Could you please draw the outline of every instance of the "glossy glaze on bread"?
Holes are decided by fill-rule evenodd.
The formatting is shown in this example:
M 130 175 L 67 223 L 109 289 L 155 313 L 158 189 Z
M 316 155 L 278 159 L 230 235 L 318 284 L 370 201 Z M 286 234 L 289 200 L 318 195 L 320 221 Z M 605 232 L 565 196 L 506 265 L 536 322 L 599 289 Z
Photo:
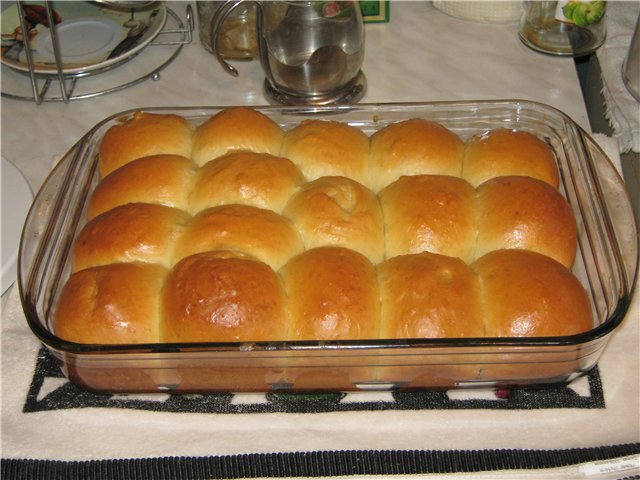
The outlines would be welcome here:
M 451 129 L 421 118 L 387 124 L 369 137 L 356 127 L 332 121 L 307 120 L 286 130 L 258 110 L 243 107 L 226 109 L 196 127 L 174 115 L 138 114 L 107 132 L 100 150 L 100 179 L 88 206 L 88 219 L 73 246 L 71 275 L 56 308 L 56 333 L 67 340 L 83 343 L 205 342 L 507 336 L 551 336 L 575 334 L 592 328 L 589 301 L 583 288 L 570 270 L 576 254 L 577 228 L 570 206 L 557 188 L 558 174 L 552 149 L 532 134 L 508 130 L 490 131 L 463 141 Z M 110 310 L 117 311 L 117 318 L 107 318 Z M 118 289 L 116 275 L 124 275 Z M 136 289 L 136 281 L 148 282 Z

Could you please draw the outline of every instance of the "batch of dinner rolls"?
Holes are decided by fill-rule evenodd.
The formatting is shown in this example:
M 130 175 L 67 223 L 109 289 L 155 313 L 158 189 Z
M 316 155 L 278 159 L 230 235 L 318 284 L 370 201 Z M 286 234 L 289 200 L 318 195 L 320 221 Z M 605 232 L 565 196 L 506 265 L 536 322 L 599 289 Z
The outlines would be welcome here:
M 106 132 L 99 155 L 100 178 L 87 206 L 87 222 L 73 243 L 71 275 L 56 306 L 55 333 L 68 341 L 89 344 L 387 339 L 391 338 L 536 337 L 573 335 L 593 328 L 588 294 L 570 270 L 576 256 L 577 228 L 570 206 L 558 189 L 559 179 L 554 153 L 544 141 L 529 133 L 497 128 L 464 140 L 442 125 L 418 117 L 385 125 L 370 135 L 344 122 L 310 119 L 285 129 L 260 111 L 240 106 L 223 110 L 196 127 L 180 116 L 140 113 Z

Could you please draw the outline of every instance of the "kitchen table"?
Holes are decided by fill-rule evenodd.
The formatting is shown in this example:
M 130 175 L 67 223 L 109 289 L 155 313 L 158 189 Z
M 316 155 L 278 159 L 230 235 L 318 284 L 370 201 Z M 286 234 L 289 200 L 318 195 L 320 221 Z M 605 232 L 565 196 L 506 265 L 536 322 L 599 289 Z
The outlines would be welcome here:
M 180 478 L 347 475 L 424 475 L 463 472 L 470 478 L 622 478 L 640 474 L 640 413 L 637 290 L 625 324 L 612 338 L 596 370 L 567 386 L 394 394 L 390 392 L 360 392 L 335 398 L 278 399 L 260 394 L 225 395 L 100 395 L 87 393 L 68 383 L 25 324 L 15 286 L 2 297 L 2 478 Z M 361 103 L 460 100 L 526 99 L 544 103 L 562 110 L 588 132 L 592 130 L 573 59 L 538 54 L 520 43 L 515 23 L 495 24 L 479 23 L 446 15 L 426 1 L 392 2 L 389 23 L 366 24 L 366 53 L 363 67 L 368 89 Z M 2 97 L 2 156 L 21 171 L 36 192 L 55 162 L 96 123 L 123 110 L 161 106 L 264 105 L 263 74 L 258 61 L 235 62 L 240 77 L 233 78 L 201 47 L 196 29 L 192 39 L 158 77 L 111 94 L 68 102 L 31 102 Z M 189 2 L 168 2 L 168 6 L 184 21 Z M 117 73 L 106 72 L 86 82 L 108 83 Z M 154 54 L 148 46 L 132 63 Z M 11 72 L 2 67 L 3 82 Z

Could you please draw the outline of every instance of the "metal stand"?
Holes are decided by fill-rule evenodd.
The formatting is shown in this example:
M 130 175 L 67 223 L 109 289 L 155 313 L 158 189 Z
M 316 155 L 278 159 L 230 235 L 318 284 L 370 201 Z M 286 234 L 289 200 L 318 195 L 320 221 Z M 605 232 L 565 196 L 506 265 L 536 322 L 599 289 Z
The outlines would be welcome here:
M 277 89 L 270 83 L 268 79 L 265 79 L 263 87 L 266 99 L 272 104 L 281 105 L 302 106 L 309 105 L 315 106 L 336 105 L 345 105 L 358 103 L 366 92 L 367 84 L 365 74 L 361 70 L 354 80 L 340 91 L 329 94 L 310 96 L 300 96 L 292 95 Z
M 31 86 L 31 95 L 10 92 L 4 90 L 6 82 L 2 82 L 3 90 L 1 96 L 14 99 L 33 101 L 37 104 L 45 102 L 63 102 L 67 103 L 73 100 L 90 98 L 115 92 L 129 87 L 149 79 L 156 80 L 160 79 L 160 72 L 176 58 L 184 45 L 191 43 L 194 26 L 193 10 L 190 4 L 186 6 L 186 27 L 175 12 L 167 7 L 167 20 L 163 28 L 155 39 L 149 43 L 148 47 L 166 46 L 175 48 L 167 48 L 167 55 L 161 59 L 160 64 L 154 64 L 152 69 L 144 74 L 135 78 L 126 80 L 116 86 L 99 89 L 79 94 L 75 93 L 78 80 L 82 78 L 92 76 L 115 69 L 135 56 L 129 57 L 116 64 L 110 65 L 102 69 L 70 74 L 63 73 L 62 53 L 60 51 L 51 5 L 48 0 L 45 4 L 50 27 L 57 72 L 49 75 L 35 74 L 33 56 L 29 42 L 25 42 L 25 50 Z M 22 31 L 27 32 L 22 1 L 16 0 Z M 50 93 L 50 85 L 56 81 L 59 85 L 60 95 Z M 178 39 L 162 41 L 159 37 L 173 34 Z M 175 29 L 168 24 L 175 23 Z M 2 68 L 12 69 L 3 65 Z

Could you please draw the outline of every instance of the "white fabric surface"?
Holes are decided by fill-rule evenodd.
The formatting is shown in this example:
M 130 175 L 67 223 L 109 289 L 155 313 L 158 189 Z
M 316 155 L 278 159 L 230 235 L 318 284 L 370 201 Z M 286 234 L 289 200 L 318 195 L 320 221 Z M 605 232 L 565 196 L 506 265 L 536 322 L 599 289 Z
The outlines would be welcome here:
M 602 72 L 603 88 L 602 92 L 605 103 L 606 116 L 614 132 L 614 136 L 618 141 L 620 153 L 626 153 L 630 151 L 640 152 L 640 104 L 630 93 L 623 82 L 622 73 L 623 64 L 628 52 L 633 33 L 640 10 L 640 2 L 634 1 L 613 1 L 608 3 L 607 12 L 605 18 L 607 30 L 607 37 L 604 44 L 596 53 Z

